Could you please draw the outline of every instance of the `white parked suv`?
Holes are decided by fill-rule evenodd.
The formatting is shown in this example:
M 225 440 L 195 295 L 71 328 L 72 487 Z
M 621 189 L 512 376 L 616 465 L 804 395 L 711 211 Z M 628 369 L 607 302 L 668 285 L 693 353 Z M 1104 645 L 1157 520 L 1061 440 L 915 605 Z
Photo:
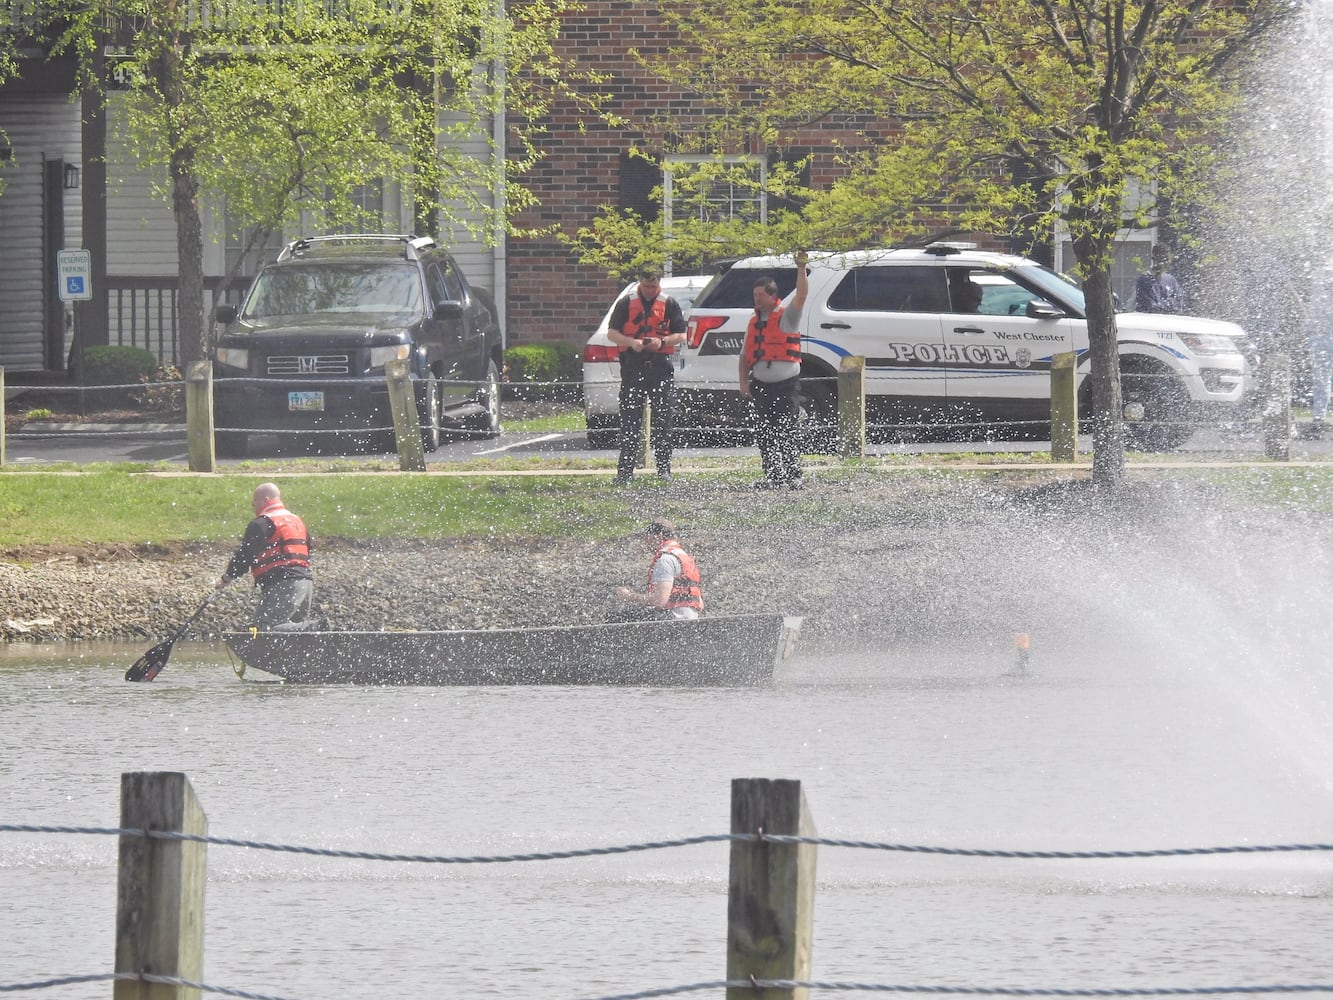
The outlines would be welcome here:
M 616 300 L 637 290 L 637 282 L 631 282 L 609 306 L 597 329 L 588 340 L 583 353 L 582 381 L 588 444 L 593 448 L 617 447 L 619 443 L 619 402 L 620 376 L 619 349 L 607 336 L 610 318 Z M 711 279 L 712 275 L 690 275 L 686 276 L 664 276 L 661 281 L 662 292 L 676 299 L 687 318 L 695 298 Z
M 865 356 L 868 421 L 872 434 L 890 428 L 967 441 L 994 437 L 998 425 L 1049 424 L 1050 369 L 1053 355 L 1077 351 L 1080 413 L 1089 413 L 1088 344 L 1084 296 L 1075 283 L 1026 258 L 976 250 L 972 245 L 937 243 L 922 249 L 891 249 L 809 254 L 810 289 L 801 324 L 803 420 L 810 426 L 832 428 L 836 410 L 837 372 L 842 356 Z M 1250 376 L 1241 351 L 1245 332 L 1233 323 L 1186 316 L 1129 312 L 1116 314 L 1127 431 L 1134 447 L 1160 451 L 1181 445 L 1202 421 L 1235 419 Z M 678 374 L 686 423 L 743 421 L 744 411 L 737 386 L 737 358 L 752 311 L 754 280 L 772 275 L 786 300 L 796 285 L 792 256 L 747 257 L 715 277 L 694 301 L 682 370 Z

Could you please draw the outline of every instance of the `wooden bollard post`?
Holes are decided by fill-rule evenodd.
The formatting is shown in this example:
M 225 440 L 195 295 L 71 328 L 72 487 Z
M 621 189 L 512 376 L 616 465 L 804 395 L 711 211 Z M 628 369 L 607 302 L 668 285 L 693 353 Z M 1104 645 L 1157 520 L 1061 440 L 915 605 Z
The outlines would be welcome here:
M 841 358 L 837 387 L 837 417 L 838 453 L 841 458 L 864 458 L 866 441 L 865 414 L 865 358 L 849 356 Z
M 1261 371 L 1262 429 L 1265 455 L 1273 460 L 1286 461 L 1290 459 L 1291 416 L 1291 384 L 1290 357 L 1284 354 L 1273 354 L 1264 357 Z
M 386 376 L 395 432 L 396 445 L 401 471 L 424 471 L 426 467 L 424 445 L 422 440 L 409 364 L 406 360 L 396 359 L 386 364 Z
M 646 470 L 648 463 L 648 456 L 652 447 L 652 435 L 651 431 L 652 411 L 651 401 L 646 401 L 643 408 L 637 454 L 635 458 L 635 469 Z
M 5 379 L 3 366 L 0 366 L 0 466 L 4 465 L 6 461 L 5 420 Z
M 812 966 L 813 908 L 815 885 L 816 849 L 812 844 L 732 841 L 730 852 L 727 975 L 728 981 L 771 980 L 809 980 Z M 817 835 L 798 780 L 736 779 L 732 781 L 731 833 L 813 836 Z M 727 988 L 726 1000 L 807 1000 L 809 989 L 737 988 Z
M 115 972 L 120 973 L 148 973 L 199 982 L 203 981 L 204 897 L 206 878 L 206 845 L 200 842 L 121 834 L 119 838 Z M 205 835 L 208 821 L 185 774 L 178 772 L 131 772 L 121 775 L 121 828 Z M 199 1000 L 200 990 L 139 981 L 116 980 L 113 995 L 116 1000 Z
M 216 461 L 214 428 L 212 366 L 207 360 L 195 361 L 189 366 L 185 383 L 185 399 L 188 454 L 188 467 L 190 471 L 212 473 L 216 471 Z
M 1076 462 L 1078 457 L 1078 410 L 1075 372 L 1077 357 L 1075 352 L 1064 352 L 1053 355 L 1050 374 L 1051 458 L 1053 462 Z

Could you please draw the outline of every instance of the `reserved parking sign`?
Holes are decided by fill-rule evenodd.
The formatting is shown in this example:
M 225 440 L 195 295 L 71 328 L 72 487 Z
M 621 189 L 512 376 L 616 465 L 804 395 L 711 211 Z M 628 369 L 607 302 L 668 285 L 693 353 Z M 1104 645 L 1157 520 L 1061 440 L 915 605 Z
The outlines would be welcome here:
M 85 249 L 57 251 L 58 294 L 61 301 L 75 301 L 90 300 L 92 296 L 90 273 L 91 269 L 91 253 Z

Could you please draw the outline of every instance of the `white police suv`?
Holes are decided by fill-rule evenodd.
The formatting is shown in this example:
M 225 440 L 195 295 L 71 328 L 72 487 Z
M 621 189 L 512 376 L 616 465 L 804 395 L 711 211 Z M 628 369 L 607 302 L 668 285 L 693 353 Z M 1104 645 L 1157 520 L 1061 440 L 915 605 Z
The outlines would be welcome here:
M 809 254 L 810 289 L 801 323 L 803 420 L 812 427 L 832 427 L 836 411 L 837 373 L 842 356 L 865 357 L 868 420 L 872 434 L 980 440 L 1023 426 L 1049 424 L 1050 368 L 1055 354 L 1077 352 L 1081 413 L 1089 412 L 1088 342 L 1084 296 L 1075 283 L 1026 258 L 982 251 L 969 244 L 936 243 L 921 249 L 891 249 Z M 1235 419 L 1248 382 L 1243 329 L 1229 322 L 1167 314 L 1119 313 L 1117 323 L 1125 417 L 1132 446 L 1162 451 L 1182 445 L 1202 422 Z M 726 423 L 743 421 L 744 411 L 737 384 L 737 359 L 753 307 L 754 281 L 772 275 L 786 300 L 796 286 L 794 258 L 786 255 L 742 259 L 715 277 L 693 302 L 682 369 L 676 374 L 688 423 Z

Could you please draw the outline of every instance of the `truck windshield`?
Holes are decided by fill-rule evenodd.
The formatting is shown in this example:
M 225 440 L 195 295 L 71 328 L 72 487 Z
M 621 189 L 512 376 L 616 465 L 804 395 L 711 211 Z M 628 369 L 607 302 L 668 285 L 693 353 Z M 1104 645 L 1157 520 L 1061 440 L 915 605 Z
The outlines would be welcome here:
M 247 299 L 242 315 L 246 320 L 261 320 L 275 317 L 308 316 L 328 313 L 369 315 L 379 320 L 412 321 L 422 313 L 424 300 L 420 279 L 414 268 L 398 264 L 312 263 L 307 265 L 273 267 L 261 272 Z

